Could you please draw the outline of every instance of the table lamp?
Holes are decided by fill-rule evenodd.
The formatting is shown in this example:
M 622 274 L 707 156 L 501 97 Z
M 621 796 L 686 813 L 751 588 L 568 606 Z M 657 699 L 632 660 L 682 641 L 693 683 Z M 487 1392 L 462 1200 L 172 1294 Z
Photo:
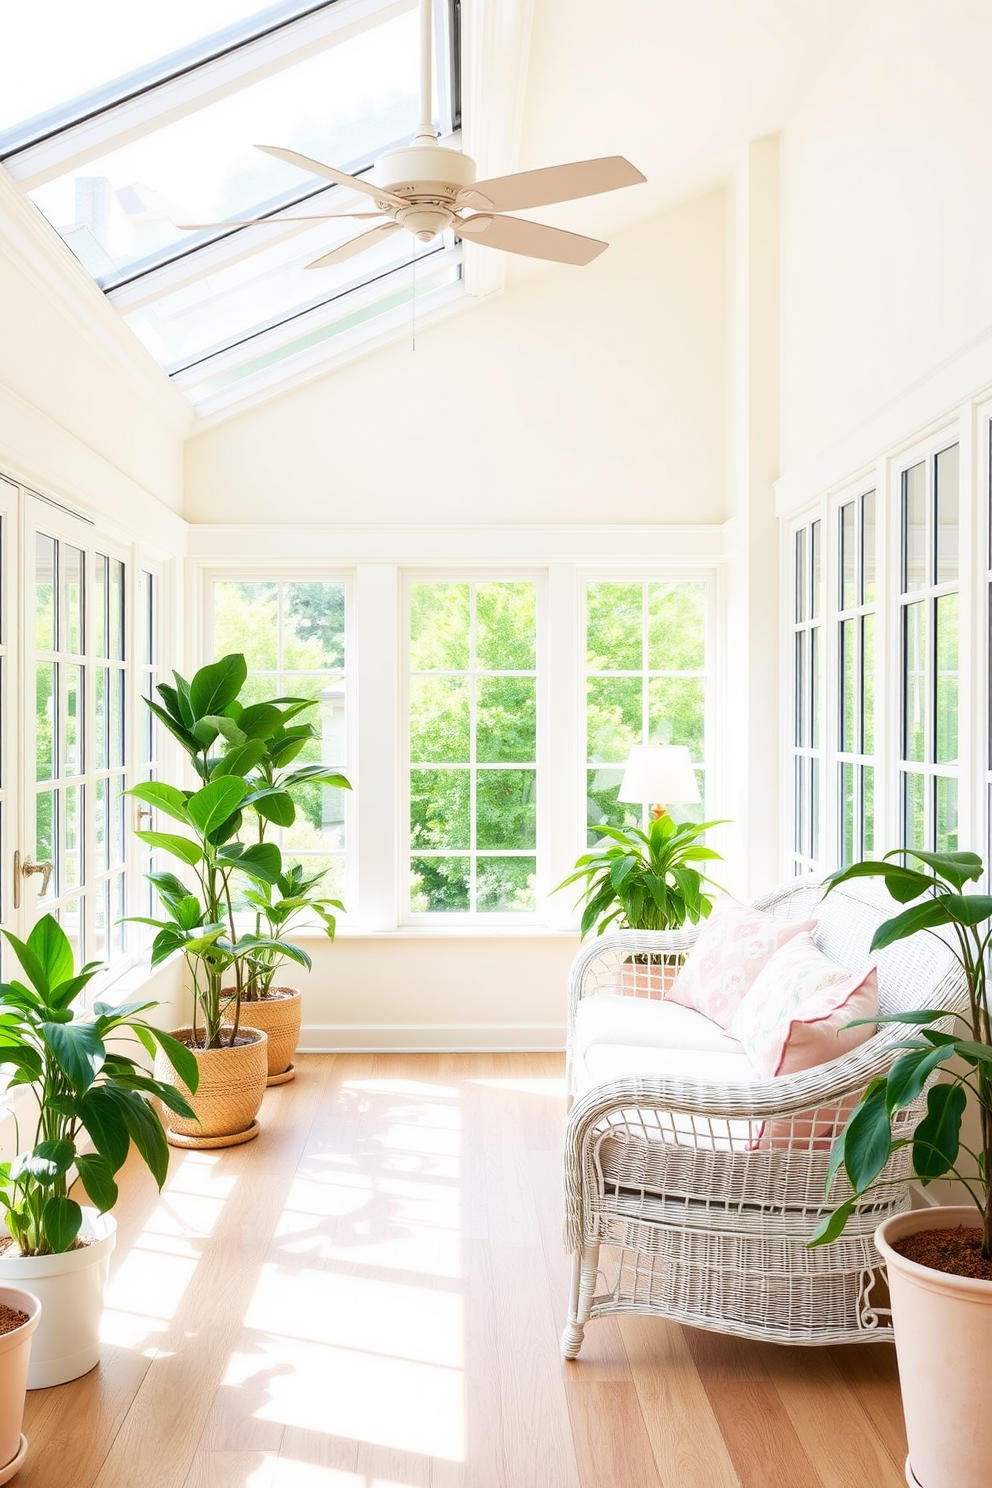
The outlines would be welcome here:
M 698 803 L 701 798 L 688 747 L 668 744 L 633 745 L 625 768 L 618 795 L 618 801 L 652 805 L 652 816 L 656 819 L 664 814 L 668 805 Z

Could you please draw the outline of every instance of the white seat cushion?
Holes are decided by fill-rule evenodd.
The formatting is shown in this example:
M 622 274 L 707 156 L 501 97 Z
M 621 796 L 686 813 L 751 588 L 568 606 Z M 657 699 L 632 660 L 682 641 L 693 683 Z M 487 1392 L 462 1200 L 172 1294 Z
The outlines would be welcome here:
M 753 1081 L 758 1078 L 749 1060 L 739 1045 L 736 1053 L 651 1047 L 644 1045 L 596 1043 L 587 1048 L 580 1061 L 586 1083 L 603 1083 L 630 1076 L 671 1077 L 708 1082 L 726 1082 Z
M 577 1010 L 574 1028 L 574 1046 L 576 1053 L 583 1056 L 595 1045 L 617 1045 L 666 1050 L 703 1051 L 727 1055 L 742 1055 L 742 1046 L 721 1027 L 697 1011 L 666 1001 L 630 997 L 602 995 L 582 999 Z

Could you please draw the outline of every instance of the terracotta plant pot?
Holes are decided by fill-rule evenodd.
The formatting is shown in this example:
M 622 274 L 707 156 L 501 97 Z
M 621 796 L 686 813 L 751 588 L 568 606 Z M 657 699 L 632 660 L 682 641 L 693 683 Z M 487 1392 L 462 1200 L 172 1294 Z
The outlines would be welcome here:
M 681 968 L 682 957 L 664 955 L 660 953 L 637 953 L 626 958 L 621 968 L 620 994 L 658 1000 L 663 999 L 675 981 Z
M 913 1262 L 892 1249 L 892 1242 L 925 1229 L 977 1227 L 980 1217 L 974 1207 L 942 1207 L 901 1213 L 886 1220 L 875 1230 L 875 1244 L 886 1264 L 909 1453 L 906 1466 L 907 1482 L 920 1488 L 988 1488 L 992 1458 L 992 1415 L 988 1403 L 988 1362 L 992 1355 L 992 1282 L 945 1273 Z
M 299 1039 L 302 1014 L 302 995 L 299 989 L 287 987 L 273 987 L 268 996 L 258 1001 L 242 1002 L 241 1014 L 242 1022 L 264 1031 L 268 1039 L 268 1085 L 280 1084 L 295 1078 L 294 1057 Z
M 41 1317 L 42 1305 L 35 1294 L 12 1287 L 0 1285 L 0 1302 L 10 1308 L 28 1314 L 28 1320 L 11 1331 L 0 1336 L 0 1483 L 6 1482 L 21 1466 L 27 1445 L 21 1431 L 32 1338 Z
M 242 1023 L 239 1034 L 247 1040 L 234 1047 L 209 1050 L 191 1049 L 199 1067 L 199 1087 L 193 1095 L 180 1079 L 163 1053 L 159 1051 L 155 1063 L 155 1078 L 177 1087 L 197 1113 L 199 1122 L 182 1118 L 170 1111 L 165 1112 L 167 1141 L 176 1147 L 211 1148 L 237 1145 L 258 1136 L 259 1128 L 256 1118 L 265 1090 L 267 1075 L 267 1038 L 264 1032 Z M 188 1045 L 192 1032 L 189 1027 L 175 1030 L 173 1036 Z
M 94 1368 L 100 1360 L 100 1330 L 110 1258 L 116 1243 L 116 1222 L 112 1216 L 84 1207 L 80 1237 L 91 1242 L 76 1249 L 55 1255 L 29 1256 L 7 1253 L 0 1257 L 0 1282 L 23 1287 L 40 1299 L 42 1318 L 33 1341 L 27 1380 L 28 1389 L 45 1388 L 72 1380 Z

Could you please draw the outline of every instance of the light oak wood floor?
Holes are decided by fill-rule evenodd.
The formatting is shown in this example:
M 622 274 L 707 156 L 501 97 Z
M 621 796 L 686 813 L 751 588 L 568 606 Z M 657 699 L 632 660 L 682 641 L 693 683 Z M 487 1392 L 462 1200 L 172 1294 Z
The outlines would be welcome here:
M 19 1488 L 659 1488 L 900 1488 L 906 1448 L 893 1352 L 886 1346 L 810 1349 L 754 1345 L 650 1318 L 604 1319 L 589 1326 L 580 1361 L 565 1364 L 558 1353 L 569 1267 L 560 1247 L 559 1149 L 563 1061 L 552 1055 L 301 1056 L 297 1081 L 267 1093 L 260 1139 L 223 1153 L 174 1152 L 164 1193 L 133 1163 L 126 1172 L 100 1367 L 78 1382 L 28 1396 L 25 1426 L 30 1445 Z

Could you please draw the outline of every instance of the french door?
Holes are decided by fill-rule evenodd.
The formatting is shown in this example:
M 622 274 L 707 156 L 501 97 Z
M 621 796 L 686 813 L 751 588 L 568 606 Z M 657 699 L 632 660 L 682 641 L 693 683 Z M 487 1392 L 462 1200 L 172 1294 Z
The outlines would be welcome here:
M 130 576 L 127 551 L 102 538 L 89 521 L 25 492 L 21 582 L 23 634 L 23 713 L 20 743 L 21 811 L 14 848 L 12 896 L 15 921 L 25 929 L 42 912 L 54 913 L 70 938 L 77 961 L 116 960 L 124 951 L 126 928 L 121 922 L 128 911 L 125 853 L 129 814 L 127 807 L 129 721 L 125 715 Z

